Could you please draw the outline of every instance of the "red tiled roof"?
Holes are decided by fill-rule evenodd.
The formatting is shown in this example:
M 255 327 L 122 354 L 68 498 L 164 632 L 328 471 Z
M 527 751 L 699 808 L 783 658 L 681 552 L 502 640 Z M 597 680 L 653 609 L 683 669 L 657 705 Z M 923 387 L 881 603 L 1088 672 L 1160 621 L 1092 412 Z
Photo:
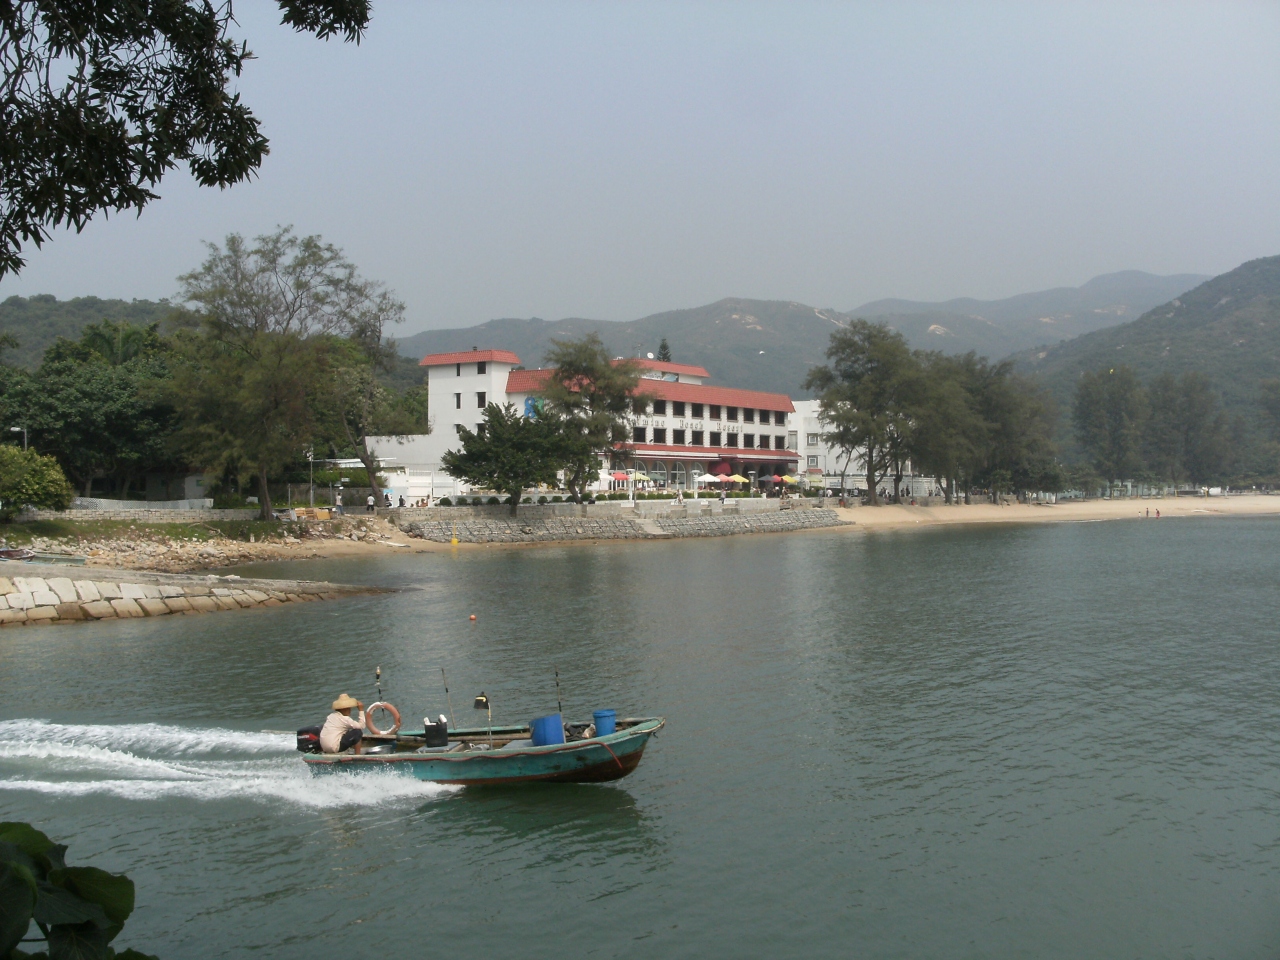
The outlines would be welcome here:
M 794 412 L 794 406 L 787 395 L 697 384 L 676 383 L 664 381 L 641 380 L 637 393 L 649 398 L 761 409 L 773 411 Z M 533 370 L 513 370 L 509 373 L 506 389 L 509 394 L 530 393 L 541 388 L 552 372 L 548 369 Z
M 704 367 L 652 360 L 645 358 L 633 358 L 638 365 L 646 369 L 660 372 L 680 374 L 709 378 L 709 373 Z
M 470 350 L 426 355 L 420 362 L 420 366 L 438 366 L 469 362 L 497 362 L 519 364 L 521 359 L 513 352 L 501 350 Z
M 631 444 L 627 448 L 639 456 L 678 456 L 682 459 L 720 459 L 752 461 L 777 461 L 798 460 L 798 453 L 787 450 L 768 450 L 741 448 L 715 447 L 698 447 L 677 445 Z
M 549 378 L 552 371 L 548 369 L 537 369 L 533 370 L 513 370 L 509 372 L 506 387 L 507 394 L 530 393 L 541 388 Z

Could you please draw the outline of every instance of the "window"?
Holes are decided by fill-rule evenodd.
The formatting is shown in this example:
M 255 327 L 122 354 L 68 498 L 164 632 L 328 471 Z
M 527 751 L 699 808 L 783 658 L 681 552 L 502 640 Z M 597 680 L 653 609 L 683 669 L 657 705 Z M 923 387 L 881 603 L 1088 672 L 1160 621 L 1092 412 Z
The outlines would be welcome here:
M 633 442 L 638 443 L 645 443 L 646 435 L 646 428 L 642 426 L 633 427 Z
M 704 416 L 703 409 L 703 404 L 699 403 L 691 403 L 692 410 L 691 415 L 694 419 L 700 419 Z
M 702 446 L 704 436 L 703 431 L 697 430 L 693 430 L 691 433 L 691 444 L 695 446 Z
M 818 456 L 810 456 L 806 459 L 809 467 L 814 467 L 818 466 Z
M 653 413 L 656 415 L 661 415 L 665 416 L 667 412 L 667 405 L 665 400 L 659 399 L 653 401 Z
M 734 448 L 738 447 L 738 434 L 730 433 L 725 436 L 726 442 L 726 446 Z
M 653 443 L 658 444 L 666 444 L 666 428 L 653 428 Z
M 798 436 L 796 432 L 789 432 L 787 436 L 787 449 L 798 449 Z
M 768 435 L 761 434 L 759 437 L 759 449 L 769 449 L 769 439 Z
M 786 425 L 786 413 L 782 411 L 774 411 L 774 421 L 775 425 Z
M 681 429 L 676 429 L 672 431 L 672 442 L 676 445 L 685 445 L 685 430 Z
M 778 450 L 786 449 L 785 442 L 786 444 L 786 438 L 782 435 L 775 435 L 774 440 L 774 448 Z
M 764 410 L 759 410 L 759 421 L 762 425 L 770 423 L 771 415 L 770 411 Z
M 714 405 L 710 405 L 710 411 L 709 415 L 712 420 L 721 420 L 721 409 L 720 405 Z
M 743 414 L 743 422 L 752 423 L 755 421 L 755 410 L 752 408 L 744 408 L 742 412 Z
M 458 422 L 455 426 L 455 432 L 460 435 L 463 429 L 463 425 Z
M 477 375 L 482 375 L 486 374 L 487 370 L 487 362 L 477 362 Z
M 755 434 L 743 434 L 743 447 L 749 449 L 754 448 L 755 442 Z
M 671 482 L 673 486 L 681 488 L 686 487 L 687 479 L 685 464 L 677 462 L 672 465 L 671 474 Z
M 808 433 L 807 436 L 807 446 L 814 446 L 818 445 L 819 439 L 819 435 L 815 433 Z
M 476 393 L 477 405 L 478 408 L 484 408 L 486 404 L 486 394 L 483 390 Z
M 673 406 L 673 415 L 679 417 L 684 417 L 686 414 L 686 404 L 682 401 L 673 401 L 672 408 Z
M 695 478 L 703 475 L 706 471 L 703 463 L 698 462 L 694 462 L 688 465 L 689 476 L 691 483 L 695 482 Z
M 456 376 L 461 377 L 461 363 L 456 363 Z
M 661 461 L 655 461 L 651 463 L 647 474 L 652 482 L 658 487 L 666 487 L 667 471 L 666 464 Z
M 475 435 L 480 438 L 484 438 L 485 434 L 485 424 L 480 423 L 476 424 Z
M 721 432 L 711 432 L 709 435 L 709 446 L 713 447 L 717 447 L 721 446 Z
M 461 409 L 461 401 L 462 393 L 454 393 L 455 403 L 455 409 Z
M 726 420 L 736 422 L 738 419 L 738 408 L 730 406 L 725 408 Z
M 647 411 L 647 401 L 642 398 L 633 398 L 632 403 L 632 409 L 634 414 L 639 415 L 644 415 Z

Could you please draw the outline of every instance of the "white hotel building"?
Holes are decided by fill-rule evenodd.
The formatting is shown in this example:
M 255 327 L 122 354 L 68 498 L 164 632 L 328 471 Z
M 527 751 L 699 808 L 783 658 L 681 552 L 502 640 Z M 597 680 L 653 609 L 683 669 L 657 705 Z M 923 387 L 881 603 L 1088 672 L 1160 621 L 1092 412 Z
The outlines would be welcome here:
M 639 359 L 643 372 L 630 421 L 632 436 L 625 458 L 601 459 L 598 489 L 608 489 L 611 471 L 634 469 L 647 475 L 655 487 L 672 490 L 694 486 L 696 477 L 705 473 L 749 476 L 802 475 L 794 404 L 787 395 L 715 386 L 703 382 L 711 377 L 703 367 Z M 534 396 L 550 375 L 549 369 L 518 369 L 520 358 L 507 350 L 474 350 L 425 356 L 420 364 L 428 368 L 428 400 L 433 432 L 400 440 L 393 437 L 370 437 L 371 451 L 385 462 L 391 497 L 403 496 L 411 502 L 421 497 L 466 493 L 467 486 L 444 473 L 440 460 L 445 451 L 457 448 L 460 428 L 477 429 L 487 403 L 512 404 L 528 414 Z

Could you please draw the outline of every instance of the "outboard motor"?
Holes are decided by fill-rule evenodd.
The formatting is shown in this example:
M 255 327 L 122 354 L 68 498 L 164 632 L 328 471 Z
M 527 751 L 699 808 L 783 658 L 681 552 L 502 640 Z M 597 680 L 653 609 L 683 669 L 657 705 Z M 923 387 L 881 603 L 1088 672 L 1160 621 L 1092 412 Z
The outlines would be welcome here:
M 304 753 L 321 753 L 320 738 L 321 726 L 314 726 L 297 729 L 297 751 Z

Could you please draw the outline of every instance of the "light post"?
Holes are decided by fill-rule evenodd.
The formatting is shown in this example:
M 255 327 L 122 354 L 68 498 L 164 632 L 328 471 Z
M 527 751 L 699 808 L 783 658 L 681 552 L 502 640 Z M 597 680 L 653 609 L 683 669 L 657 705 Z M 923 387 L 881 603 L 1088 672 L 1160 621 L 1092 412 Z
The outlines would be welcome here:
M 314 508 L 314 457 L 313 450 L 309 449 L 306 453 L 306 457 L 309 463 L 309 507 Z
M 16 433 L 21 432 L 23 436 L 23 449 L 25 452 L 28 448 L 28 443 L 27 428 L 24 426 L 20 427 L 18 426 L 10 427 L 10 431 Z
M 755 480 L 757 473 L 754 469 L 747 472 L 750 479 L 749 488 L 749 497 L 754 498 Z

